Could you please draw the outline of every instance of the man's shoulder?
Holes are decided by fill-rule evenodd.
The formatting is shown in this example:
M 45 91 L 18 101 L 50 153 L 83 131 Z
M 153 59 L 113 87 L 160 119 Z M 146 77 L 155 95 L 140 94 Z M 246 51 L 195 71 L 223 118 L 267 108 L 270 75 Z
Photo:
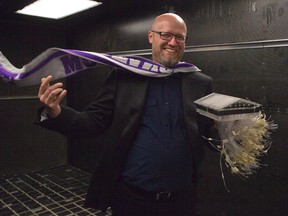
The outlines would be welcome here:
M 195 71 L 197 72 L 185 73 L 184 72 L 184 76 L 190 79 L 204 80 L 212 80 L 212 78 L 208 75 L 207 75 L 200 71 Z

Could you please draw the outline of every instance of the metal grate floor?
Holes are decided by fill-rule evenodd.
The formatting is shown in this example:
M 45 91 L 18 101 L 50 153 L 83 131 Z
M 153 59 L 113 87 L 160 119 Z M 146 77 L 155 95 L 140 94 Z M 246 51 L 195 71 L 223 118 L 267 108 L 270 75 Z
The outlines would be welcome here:
M 90 179 L 90 174 L 70 166 L 62 166 L 56 168 L 15 176 L 11 178 L 0 178 L 0 215 L 27 216 L 38 215 L 36 216 L 53 215 L 62 216 L 73 215 L 84 216 L 88 215 L 105 216 L 111 216 L 110 208 L 105 214 L 98 210 L 83 208 L 83 204 Z

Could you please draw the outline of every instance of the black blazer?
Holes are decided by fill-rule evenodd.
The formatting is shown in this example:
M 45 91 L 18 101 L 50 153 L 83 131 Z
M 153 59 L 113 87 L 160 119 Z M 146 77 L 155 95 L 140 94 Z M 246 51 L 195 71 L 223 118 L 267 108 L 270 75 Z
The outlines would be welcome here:
M 78 112 L 68 107 L 62 106 L 62 112 L 56 119 L 49 119 L 41 122 L 37 121 L 38 124 L 44 127 L 58 132 L 68 137 L 74 137 L 81 138 L 97 136 L 103 133 L 106 138 L 105 147 L 99 160 L 91 180 L 86 199 L 85 206 L 103 210 L 104 212 L 110 205 L 114 189 L 119 179 L 123 166 L 137 130 L 141 119 L 148 84 L 150 79 L 156 79 L 120 70 L 111 73 L 106 80 L 100 93 L 84 112 Z M 191 149 L 195 166 L 194 171 L 195 175 L 204 153 L 204 140 L 201 135 L 208 137 L 215 137 L 215 132 L 213 129 L 214 121 L 197 114 L 194 101 L 212 92 L 212 82 L 211 78 L 199 72 L 193 72 L 189 73 L 181 73 L 181 80 L 183 104 L 185 122 L 188 132 Z M 38 115 L 38 121 L 39 117 L 40 109 Z

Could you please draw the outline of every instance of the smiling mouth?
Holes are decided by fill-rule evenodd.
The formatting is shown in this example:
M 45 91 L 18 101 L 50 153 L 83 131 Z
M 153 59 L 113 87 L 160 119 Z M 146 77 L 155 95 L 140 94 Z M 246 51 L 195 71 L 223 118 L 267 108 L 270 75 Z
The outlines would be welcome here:
M 174 49 L 167 48 L 163 48 L 163 50 L 169 53 L 170 53 L 174 54 L 178 52 Z

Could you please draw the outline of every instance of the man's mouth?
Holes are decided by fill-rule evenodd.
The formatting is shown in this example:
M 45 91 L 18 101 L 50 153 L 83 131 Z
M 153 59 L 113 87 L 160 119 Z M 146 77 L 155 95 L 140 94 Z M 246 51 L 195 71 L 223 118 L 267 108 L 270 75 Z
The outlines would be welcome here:
M 175 53 L 178 52 L 174 49 L 168 48 L 164 48 L 164 50 L 170 53 Z

